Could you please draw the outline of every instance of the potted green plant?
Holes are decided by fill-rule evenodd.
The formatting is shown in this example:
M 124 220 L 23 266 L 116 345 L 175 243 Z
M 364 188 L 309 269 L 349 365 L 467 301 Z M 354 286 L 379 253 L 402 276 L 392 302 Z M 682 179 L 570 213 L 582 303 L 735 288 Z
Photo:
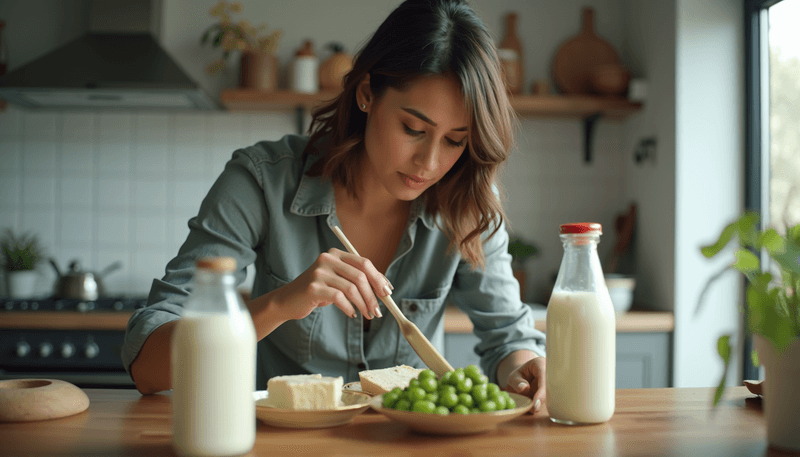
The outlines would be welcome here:
M 214 75 L 224 68 L 227 60 L 231 54 L 238 51 L 241 55 L 240 68 L 240 88 L 268 91 L 278 89 L 279 63 L 275 53 L 282 34 L 282 30 L 275 30 L 267 35 L 265 23 L 255 28 L 246 19 L 235 22 L 232 18 L 232 14 L 241 13 L 243 9 L 240 2 L 231 2 L 221 1 L 211 9 L 209 14 L 213 17 L 219 18 L 219 22 L 206 29 L 201 38 L 201 45 L 208 43 L 214 48 L 221 48 L 223 52 L 221 56 L 206 67 L 207 73 Z
M 6 229 L 0 243 L 0 255 L 2 259 L 2 268 L 5 273 L 6 285 L 6 290 L 11 298 L 28 298 L 34 295 L 34 289 L 37 278 L 36 268 L 42 257 L 43 251 L 37 235 L 29 233 L 18 235 L 10 229 Z
M 800 390 L 796 387 L 800 379 L 800 275 L 800 224 L 788 228 L 783 236 L 772 227 L 761 231 L 759 214 L 748 212 L 732 223 L 726 226 L 715 243 L 701 248 L 702 254 L 708 258 L 716 256 L 735 238 L 738 242 L 735 259 L 729 267 L 741 272 L 747 279 L 746 297 L 747 317 L 745 324 L 746 331 L 752 334 L 755 347 L 753 358 L 756 365 L 763 364 L 765 371 L 763 386 L 764 397 L 763 401 L 769 442 L 772 446 L 800 451 L 800 435 L 797 431 L 797 425 L 800 421 Z M 718 403 L 723 393 L 731 354 L 730 335 L 724 335 L 718 339 L 718 351 L 724 362 L 725 367 L 721 381 L 714 394 L 714 405 Z M 764 252 L 770 260 L 767 265 L 762 265 L 760 256 Z M 719 274 L 710 279 L 709 284 L 718 278 Z
M 539 250 L 536 245 L 519 237 L 511 237 L 509 240 L 508 251 L 512 258 L 511 264 L 513 273 L 520 285 L 521 298 L 524 302 L 525 298 L 526 273 L 524 269 L 524 264 L 528 259 L 537 255 Z

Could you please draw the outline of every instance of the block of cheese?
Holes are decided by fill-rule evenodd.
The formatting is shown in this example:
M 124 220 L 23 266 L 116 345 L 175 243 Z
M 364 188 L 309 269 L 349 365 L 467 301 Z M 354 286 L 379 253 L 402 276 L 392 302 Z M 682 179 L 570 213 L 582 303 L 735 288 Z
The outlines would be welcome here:
M 418 369 L 407 365 L 402 365 L 383 369 L 367 370 L 359 372 L 361 387 L 362 391 L 372 395 L 379 395 L 388 392 L 397 386 L 404 390 L 408 386 L 411 379 L 417 378 L 422 369 Z
M 343 377 L 324 377 L 319 374 L 310 375 L 300 375 L 278 376 L 269 379 L 267 386 L 269 404 L 277 408 L 297 410 L 315 410 L 336 409 L 341 404 Z

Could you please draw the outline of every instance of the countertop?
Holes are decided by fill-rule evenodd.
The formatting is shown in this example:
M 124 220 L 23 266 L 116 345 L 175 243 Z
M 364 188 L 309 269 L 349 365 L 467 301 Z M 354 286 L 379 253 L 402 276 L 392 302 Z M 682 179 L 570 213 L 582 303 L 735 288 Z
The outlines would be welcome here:
M 59 311 L 47 312 L 9 311 L 0 313 L 0 328 L 35 329 L 55 329 L 65 330 L 69 329 L 96 330 L 125 330 L 131 312 L 90 312 L 86 313 Z M 633 310 L 626 313 L 617 315 L 617 332 L 672 332 L 674 328 L 674 317 L 672 313 L 652 311 Z M 444 322 L 446 333 L 472 333 L 472 324 L 468 317 L 454 306 L 448 306 L 445 311 Z M 546 308 L 538 307 L 533 309 L 536 317 L 536 328 L 545 331 L 546 327 L 545 319 L 546 313 Z
M 489 455 L 496 457 L 511 455 L 580 455 L 741 456 L 782 455 L 768 448 L 761 400 L 753 396 L 742 386 L 728 390 L 712 415 L 711 399 L 713 388 L 620 389 L 616 391 L 616 411 L 611 420 L 603 424 L 583 426 L 565 426 L 552 423 L 545 407 L 533 415 L 524 415 L 485 433 L 455 437 L 422 435 L 371 410 L 357 416 L 353 423 L 339 427 L 307 430 L 278 428 L 258 422 L 255 447 L 249 455 L 404 455 Z M 143 396 L 133 389 L 84 389 L 91 401 L 88 410 L 73 416 L 38 422 L 0 423 L 0 441 L 3 455 L 147 455 L 174 455 L 171 445 L 171 395 L 167 393 Z

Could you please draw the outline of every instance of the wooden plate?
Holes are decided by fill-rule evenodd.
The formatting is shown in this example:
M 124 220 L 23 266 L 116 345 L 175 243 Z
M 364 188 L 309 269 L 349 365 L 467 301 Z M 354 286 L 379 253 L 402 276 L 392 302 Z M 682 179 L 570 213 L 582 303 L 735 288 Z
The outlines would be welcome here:
M 487 413 L 459 414 L 439 415 L 389 409 L 382 407 L 383 395 L 375 396 L 370 402 L 370 407 L 394 420 L 402 422 L 408 425 L 415 431 L 426 434 L 437 435 L 459 435 L 485 432 L 493 429 L 502 423 L 509 421 L 526 413 L 532 406 L 532 400 L 528 397 L 513 393 L 509 393 L 518 406 L 513 409 Z
M 0 381 L 0 422 L 11 422 L 34 421 L 52 419 L 74 415 L 87 409 L 89 405 L 89 400 L 86 394 L 73 384 L 61 380 L 41 379 L 21 379 Z
M 256 415 L 258 419 L 269 425 L 287 428 L 324 428 L 348 424 L 359 414 L 369 408 L 369 402 L 372 397 L 363 393 L 343 391 L 342 396 L 342 405 L 332 410 L 308 410 L 302 411 L 277 408 L 269 406 L 268 391 L 258 391 L 254 393 L 256 401 Z
M 594 33 L 594 10 L 586 6 L 583 10 L 583 23 L 581 32 L 563 43 L 557 51 L 552 63 L 552 74 L 555 85 L 563 94 L 591 94 L 591 82 L 593 67 L 609 64 L 621 64 L 621 58 L 612 46 L 606 41 Z

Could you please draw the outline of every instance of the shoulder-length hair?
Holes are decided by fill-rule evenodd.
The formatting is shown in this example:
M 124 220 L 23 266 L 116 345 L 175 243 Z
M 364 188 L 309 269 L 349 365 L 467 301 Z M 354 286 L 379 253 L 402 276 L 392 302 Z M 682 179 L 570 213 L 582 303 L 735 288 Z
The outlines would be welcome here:
M 483 232 L 489 232 L 487 239 L 496 233 L 505 217 L 502 206 L 494 189 L 498 168 L 508 157 L 513 143 L 513 114 L 502 77 L 495 47 L 488 30 L 472 8 L 464 0 L 407 0 L 391 13 L 357 55 L 352 69 L 344 78 L 343 90 L 339 96 L 313 113 L 308 153 L 317 153 L 322 156 L 309 171 L 309 175 L 329 177 L 357 198 L 361 156 L 363 158 L 366 114 L 357 108 L 356 88 L 366 75 L 370 74 L 370 87 L 374 96 L 379 99 L 389 87 L 400 90 L 420 77 L 431 75 L 453 75 L 460 83 L 469 117 L 467 147 L 447 175 L 424 192 L 427 212 L 437 217 L 440 228 L 450 240 L 450 252 L 457 250 L 474 267 L 484 267 Z

